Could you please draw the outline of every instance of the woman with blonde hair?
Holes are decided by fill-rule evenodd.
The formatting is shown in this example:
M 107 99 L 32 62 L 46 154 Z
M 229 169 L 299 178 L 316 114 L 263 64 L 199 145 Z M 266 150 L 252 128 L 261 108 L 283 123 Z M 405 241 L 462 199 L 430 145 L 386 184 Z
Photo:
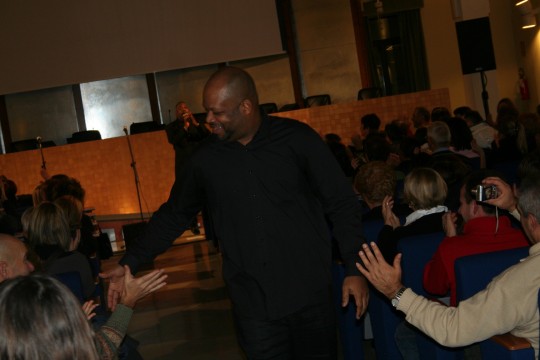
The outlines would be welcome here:
M 76 219 L 80 219 L 82 206 L 78 206 L 78 201 L 71 196 L 60 201 L 61 205 L 51 202 L 42 202 L 33 209 L 29 215 L 27 232 L 29 245 L 39 257 L 41 270 L 50 275 L 74 271 L 79 273 L 82 284 L 84 299 L 90 298 L 94 292 L 95 286 L 91 268 L 88 259 L 82 254 L 76 250 L 79 238 Z M 72 228 L 68 216 L 72 218 L 71 222 Z
M 377 243 L 386 260 L 391 264 L 397 252 L 397 246 L 400 239 L 408 236 L 438 232 L 442 232 L 442 215 L 449 210 L 444 205 L 447 194 L 447 186 L 444 180 L 435 170 L 428 168 L 415 168 L 404 178 L 404 198 L 413 212 L 406 217 L 405 223 L 401 225 L 399 219 L 393 212 L 394 200 L 390 197 L 385 197 L 382 204 L 382 209 L 385 226 L 380 230 Z

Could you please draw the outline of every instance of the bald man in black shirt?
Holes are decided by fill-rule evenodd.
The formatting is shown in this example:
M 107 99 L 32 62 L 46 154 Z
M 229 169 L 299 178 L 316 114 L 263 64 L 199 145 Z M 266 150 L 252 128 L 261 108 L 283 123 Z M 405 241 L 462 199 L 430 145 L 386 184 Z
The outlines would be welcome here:
M 355 267 L 362 241 L 361 210 L 351 186 L 326 145 L 315 131 L 305 124 L 294 120 L 267 116 L 259 111 L 257 92 L 252 78 L 243 70 L 225 66 L 211 76 L 204 89 L 203 102 L 213 134 L 193 153 L 186 166 L 179 189 L 153 216 L 141 241 L 128 249 L 120 264 L 129 264 L 132 269 L 165 251 L 189 224 L 189 220 L 206 204 L 210 213 L 223 256 L 223 274 L 231 299 L 240 343 L 249 359 L 296 359 L 303 358 L 336 359 L 336 330 L 331 293 L 331 238 L 325 214 L 330 221 L 348 272 L 343 284 L 343 306 L 347 305 L 352 295 L 357 309 L 357 318 L 366 310 L 368 299 L 367 283 Z M 104 276 L 111 279 L 109 295 L 113 305 L 123 278 L 123 269 L 119 266 Z

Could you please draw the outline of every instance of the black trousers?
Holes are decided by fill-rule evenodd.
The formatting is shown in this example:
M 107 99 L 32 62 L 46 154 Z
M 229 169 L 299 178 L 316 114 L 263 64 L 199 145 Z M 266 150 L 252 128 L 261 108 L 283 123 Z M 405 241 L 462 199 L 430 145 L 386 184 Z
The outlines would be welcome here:
M 337 356 L 337 341 L 335 312 L 332 301 L 330 290 L 328 290 L 328 295 L 322 300 L 318 297 L 318 302 L 308 305 L 296 312 L 281 319 L 275 320 L 266 320 L 246 319 L 235 312 L 234 316 L 240 345 L 250 360 L 260 360 L 265 359 L 279 360 L 292 359 L 297 360 L 306 359 L 314 359 L 335 360 Z

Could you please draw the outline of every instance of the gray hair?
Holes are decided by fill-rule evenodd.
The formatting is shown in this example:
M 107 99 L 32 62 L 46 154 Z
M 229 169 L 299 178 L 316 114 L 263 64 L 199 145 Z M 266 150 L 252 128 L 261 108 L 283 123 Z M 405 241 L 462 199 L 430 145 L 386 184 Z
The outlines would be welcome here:
M 540 176 L 536 175 L 532 175 L 525 178 L 522 182 L 520 186 L 519 191 L 518 206 L 521 212 L 522 216 L 527 216 L 531 214 L 538 220 L 540 220 Z

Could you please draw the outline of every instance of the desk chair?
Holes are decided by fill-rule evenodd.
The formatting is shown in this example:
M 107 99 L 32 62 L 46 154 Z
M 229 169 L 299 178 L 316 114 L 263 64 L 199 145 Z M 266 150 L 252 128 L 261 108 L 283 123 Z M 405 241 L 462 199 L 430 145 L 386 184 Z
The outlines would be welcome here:
M 357 96 L 357 100 L 362 100 L 376 98 L 381 97 L 381 89 L 377 87 L 371 87 L 367 88 L 363 88 L 359 90 Z
M 475 294 L 484 289 L 493 278 L 529 255 L 529 247 L 520 248 L 486 253 L 467 256 L 457 259 L 454 264 L 456 279 L 456 292 L 458 301 L 466 300 Z M 497 359 L 501 360 L 510 359 L 514 360 L 527 359 L 534 359 L 534 351 L 527 340 L 509 334 L 497 335 L 480 343 L 481 352 L 484 359 Z
M 67 138 L 67 143 L 69 144 L 89 141 L 100 140 L 102 139 L 100 132 L 97 130 L 88 130 L 84 131 L 81 131 L 73 133 L 71 138 Z
M 162 130 L 166 127 L 163 125 L 153 121 L 149 121 L 145 122 L 141 122 L 133 123 L 130 126 L 129 133 L 130 135 L 142 133 L 146 132 L 150 132 L 155 131 Z
M 330 95 L 326 94 L 323 94 L 319 95 L 309 96 L 304 99 L 304 103 L 305 107 L 311 107 L 327 105 L 331 104 L 331 100 Z
M 264 103 L 259 105 L 260 109 L 266 114 L 270 114 L 274 113 L 278 111 L 277 104 L 275 103 Z

